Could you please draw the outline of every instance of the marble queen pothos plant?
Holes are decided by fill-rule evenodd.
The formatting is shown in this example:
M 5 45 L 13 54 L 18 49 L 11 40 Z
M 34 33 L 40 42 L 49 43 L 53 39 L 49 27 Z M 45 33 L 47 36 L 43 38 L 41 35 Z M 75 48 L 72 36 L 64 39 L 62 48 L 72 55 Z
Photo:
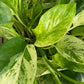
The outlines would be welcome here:
M 84 84 L 84 73 L 83 75 L 84 69 L 84 19 L 84 11 L 83 9 L 84 5 L 84 1 L 82 0 L 0 0 L 0 37 L 6 38 L 8 40 L 0 46 L 0 84 Z

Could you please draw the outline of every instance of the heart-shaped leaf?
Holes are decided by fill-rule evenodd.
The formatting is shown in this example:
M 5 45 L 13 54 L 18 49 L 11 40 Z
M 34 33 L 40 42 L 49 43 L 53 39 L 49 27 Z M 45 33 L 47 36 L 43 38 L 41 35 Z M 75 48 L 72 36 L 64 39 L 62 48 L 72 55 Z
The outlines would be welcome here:
M 59 40 L 66 34 L 72 23 L 73 18 L 75 15 L 76 4 L 74 3 L 70 3 L 72 4 L 68 4 L 64 5 L 65 4 L 61 5 L 58 5 L 54 7 L 49 10 L 44 14 L 42 16 L 37 27 L 34 29 L 33 30 L 34 33 L 36 37 L 36 40 L 35 45 L 39 47 L 43 47 L 51 45 L 55 43 Z
M 10 40 L 3 44 L 0 48 L 0 83 L 3 84 L 33 84 L 33 83 L 35 79 L 37 64 L 37 57 L 35 49 L 33 45 L 27 45 L 26 47 L 26 43 L 21 39 L 17 38 L 14 38 Z
M 55 56 L 54 54 L 55 57 L 54 58 L 56 63 L 62 67 L 72 70 L 82 72 L 84 72 L 84 42 L 81 40 L 73 36 L 66 35 L 63 39 L 62 39 L 55 45 L 58 52 Z

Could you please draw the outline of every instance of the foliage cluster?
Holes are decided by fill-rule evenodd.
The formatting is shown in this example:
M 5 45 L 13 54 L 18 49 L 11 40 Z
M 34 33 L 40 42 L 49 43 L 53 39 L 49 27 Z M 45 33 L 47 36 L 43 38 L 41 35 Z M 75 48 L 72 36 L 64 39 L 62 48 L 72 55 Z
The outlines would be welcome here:
M 0 46 L 0 84 L 84 84 L 84 0 L 0 0 L 0 37 L 2 37 L 8 40 Z

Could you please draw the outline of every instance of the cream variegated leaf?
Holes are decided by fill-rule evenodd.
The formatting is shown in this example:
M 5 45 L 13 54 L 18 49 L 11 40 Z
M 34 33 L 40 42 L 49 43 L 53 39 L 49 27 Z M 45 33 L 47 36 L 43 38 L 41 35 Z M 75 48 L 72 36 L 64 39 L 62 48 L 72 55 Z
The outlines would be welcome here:
M 33 45 L 27 45 L 26 47 L 26 43 L 22 40 L 18 38 L 14 38 L 16 39 L 12 39 L 8 41 L 3 45 L 0 47 L 0 83 L 3 84 L 33 84 L 33 83 L 35 79 L 36 72 L 37 66 L 37 57 L 35 49 Z M 6 47 L 7 43 L 8 45 L 10 42 L 10 46 Z M 2 53 L 3 51 L 4 53 L 4 54 Z M 7 51 L 4 51 L 5 50 Z
M 69 35 L 65 35 L 64 38 L 61 39 L 55 46 L 58 52 L 58 53 L 54 55 L 55 59 L 55 61 L 59 66 L 72 70 L 79 72 L 84 72 L 84 42 L 81 40 L 73 36 Z

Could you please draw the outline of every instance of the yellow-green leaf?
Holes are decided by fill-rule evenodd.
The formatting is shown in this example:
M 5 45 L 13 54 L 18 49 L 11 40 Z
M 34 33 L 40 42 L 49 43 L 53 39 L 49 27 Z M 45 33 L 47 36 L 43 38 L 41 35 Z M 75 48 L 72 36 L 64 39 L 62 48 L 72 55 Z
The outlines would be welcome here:
M 74 3 L 70 3 L 72 4 L 66 4 L 58 5 L 54 7 L 49 10 L 44 14 L 42 16 L 37 27 L 34 29 L 33 30 L 34 33 L 36 37 L 36 40 L 35 45 L 39 47 L 43 47 L 51 45 L 55 43 L 59 40 L 66 34 L 72 23 L 73 19 L 73 18 L 75 15 L 76 4 Z

